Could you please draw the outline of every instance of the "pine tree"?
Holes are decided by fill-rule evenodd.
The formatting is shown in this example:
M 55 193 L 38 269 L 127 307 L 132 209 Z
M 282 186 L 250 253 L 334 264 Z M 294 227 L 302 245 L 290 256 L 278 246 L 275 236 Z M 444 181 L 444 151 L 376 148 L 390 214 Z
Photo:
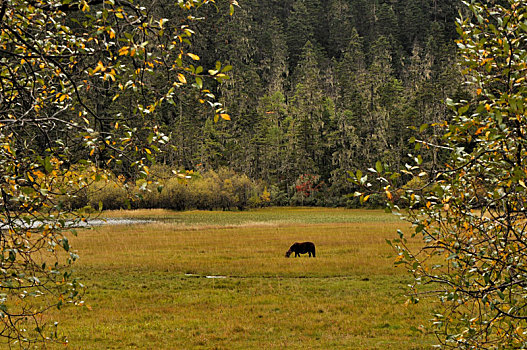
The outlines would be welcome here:
M 286 39 L 289 52 L 289 63 L 290 67 L 296 67 L 302 53 L 303 48 L 308 41 L 312 42 L 315 39 L 314 34 L 314 29 L 309 19 L 310 16 L 304 0 L 296 0 L 293 4 L 292 10 L 287 19 L 287 35 Z
M 333 101 L 325 95 L 321 76 L 316 54 L 315 47 L 308 41 L 305 46 L 296 73 L 298 82 L 295 87 L 294 93 L 289 104 L 290 108 L 290 114 L 293 119 L 294 131 L 290 136 L 294 139 L 296 163 L 296 174 L 305 173 L 317 174 L 322 175 L 321 172 L 328 171 L 329 162 L 326 156 L 327 135 L 326 129 L 334 112 L 334 108 Z

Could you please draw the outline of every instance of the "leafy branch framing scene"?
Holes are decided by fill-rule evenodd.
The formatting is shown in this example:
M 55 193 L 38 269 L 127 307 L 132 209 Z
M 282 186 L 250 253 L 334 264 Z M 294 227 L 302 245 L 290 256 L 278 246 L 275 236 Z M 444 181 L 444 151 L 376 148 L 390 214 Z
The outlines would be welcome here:
M 57 337 L 56 328 L 46 320 L 45 312 L 51 308 L 82 303 L 83 285 L 71 274 L 71 264 L 79 257 L 70 247 L 67 232 L 76 233 L 74 228 L 86 221 L 85 213 L 74 205 L 75 198 L 93 183 L 109 180 L 116 173 L 130 180 L 147 178 L 156 153 L 167 144 L 168 139 L 152 116 L 165 105 L 173 105 L 180 96 L 194 90 L 204 108 L 209 104 L 215 119 L 229 119 L 210 91 L 204 88 L 204 79 L 224 80 L 229 67 L 219 63 L 207 73 L 199 63 L 200 58 L 190 50 L 194 32 L 190 27 L 200 6 L 213 3 L 207 0 L 179 1 L 164 13 L 172 15 L 169 21 L 160 11 L 152 12 L 142 4 L 129 1 L 96 1 L 80 0 L 28 1 L 0 0 L 0 208 L 0 319 L 1 323 L 0 336 L 22 347 Z
M 443 347 L 461 349 L 514 349 L 527 347 L 526 260 L 526 182 L 527 169 L 525 104 L 527 100 L 527 5 L 526 1 L 480 2 L 464 2 L 468 11 L 457 20 L 458 38 L 457 43 L 466 84 L 471 93 L 469 100 L 445 101 L 454 112 L 452 120 L 434 124 L 434 134 L 427 133 L 428 125 L 421 127 L 421 134 L 411 139 L 416 146 L 417 155 L 410 155 L 415 160 L 401 172 L 388 172 L 380 162 L 371 170 L 377 177 L 392 208 L 415 227 L 411 234 L 399 232 L 400 237 L 389 242 L 398 252 L 397 263 L 406 265 L 414 276 L 412 302 L 435 295 L 439 301 L 433 322 L 438 339 Z M 408 236 L 422 236 L 423 246 L 418 249 L 408 247 Z M 400 178 L 413 180 L 397 190 L 397 183 Z M 356 181 L 366 186 L 373 186 L 356 176 Z

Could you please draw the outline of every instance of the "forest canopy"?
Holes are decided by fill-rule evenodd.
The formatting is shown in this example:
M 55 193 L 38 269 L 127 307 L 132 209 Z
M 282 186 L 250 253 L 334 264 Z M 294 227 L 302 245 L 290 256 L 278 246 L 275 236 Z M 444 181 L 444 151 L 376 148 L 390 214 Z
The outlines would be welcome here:
M 222 11 L 209 8 L 204 21 L 195 23 L 195 32 L 203 34 L 193 43 L 193 49 L 209 65 L 213 65 L 216 59 L 233 67 L 230 78 L 219 86 L 214 83 L 209 86 L 219 97 L 231 116 L 231 122 L 215 124 L 195 111 L 195 105 L 182 98 L 177 101 L 177 107 L 162 111 L 163 131 L 172 135 L 170 144 L 174 146 L 165 156 L 164 162 L 181 169 L 214 170 L 225 167 L 269 184 L 277 204 L 354 205 L 358 203 L 345 196 L 356 189 L 347 179 L 350 173 L 366 169 L 379 161 L 395 169 L 403 167 L 413 146 L 408 141 L 413 134 L 411 126 L 431 125 L 450 119 L 451 112 L 444 103 L 447 97 L 456 99 L 467 95 L 457 63 L 455 19 L 462 5 L 456 1 L 425 1 L 307 0 L 263 1 L 243 0 L 233 16 L 221 16 Z M 307 176 L 318 181 L 310 185 L 317 188 L 309 197 L 299 193 L 298 187 Z
M 140 74 L 151 88 L 135 87 L 136 96 L 163 98 L 163 102 L 156 105 L 132 102 L 131 95 L 120 92 L 118 84 L 110 84 L 113 88 L 91 85 L 88 92 L 97 97 L 97 103 L 90 109 L 107 114 L 127 115 L 141 109 L 158 132 L 166 136 L 157 147 L 162 152 L 157 161 L 163 178 L 166 169 L 173 169 L 182 174 L 190 170 L 197 181 L 209 172 L 232 171 L 255 182 L 249 189 L 240 189 L 246 198 L 262 196 L 266 187 L 271 197 L 262 204 L 285 205 L 358 206 L 359 200 L 347 196 L 358 189 L 348 178 L 358 170 L 366 170 L 378 161 L 390 168 L 401 169 L 411 159 L 407 156 L 415 146 L 408 142 L 414 134 L 411 127 L 430 126 L 426 131 L 434 136 L 438 123 L 448 120 L 453 115 L 444 102 L 449 97 L 455 100 L 469 97 L 457 64 L 455 19 L 462 6 L 456 1 L 427 1 L 305 0 L 265 1 L 242 0 L 237 2 L 220 1 L 190 11 L 195 19 L 184 23 L 187 33 L 194 33 L 189 49 L 191 54 L 181 56 L 189 70 L 182 76 L 151 60 L 164 73 Z M 146 11 L 167 21 L 158 22 L 158 32 L 179 24 L 182 9 L 172 8 L 170 0 L 141 2 Z M 138 177 L 137 167 L 130 167 L 130 162 L 122 158 L 109 166 L 114 175 L 133 187 Z M 132 74 L 140 65 L 131 55 L 133 51 L 129 45 L 117 44 L 116 49 L 125 70 L 129 63 L 133 65 Z M 168 43 L 159 42 L 162 46 L 157 54 L 161 63 L 170 58 L 173 49 Z M 111 80 L 112 70 L 93 61 L 95 73 Z M 147 202 L 121 200 L 114 207 L 139 206 Z M 165 81 L 175 79 L 181 84 L 175 94 Z M 371 196 L 367 204 L 374 206 L 383 205 L 379 197 Z M 82 206 L 89 204 L 82 194 L 72 205 Z M 106 150 L 100 154 L 106 160 L 110 150 Z M 132 87 L 123 83 L 128 92 Z M 212 74 L 216 79 L 205 79 Z M 405 176 L 402 181 L 412 181 Z

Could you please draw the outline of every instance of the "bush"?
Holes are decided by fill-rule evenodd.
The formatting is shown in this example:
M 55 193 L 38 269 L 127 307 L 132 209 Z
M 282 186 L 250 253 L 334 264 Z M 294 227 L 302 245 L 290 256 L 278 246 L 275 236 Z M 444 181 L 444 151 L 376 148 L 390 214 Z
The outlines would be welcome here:
M 112 181 L 108 182 L 102 181 L 95 182 L 88 187 L 87 191 L 88 205 L 96 209 L 98 209 L 102 204 L 102 208 L 106 210 L 119 209 L 125 209 L 129 207 L 130 202 L 128 193 L 123 183 L 119 181 Z
M 292 198 L 285 191 L 274 185 L 268 186 L 260 181 L 251 180 L 247 175 L 238 173 L 228 168 L 221 168 L 216 171 L 210 170 L 201 174 L 192 172 L 174 173 L 168 166 L 156 165 L 151 168 L 151 174 L 158 182 L 147 184 L 144 179 L 137 183 L 125 183 L 124 179 L 111 178 L 109 182 L 104 181 L 94 182 L 85 190 L 69 197 L 64 196 L 60 198 L 64 205 L 73 208 L 82 208 L 88 206 L 98 209 L 101 202 L 104 209 L 141 208 L 158 208 L 176 210 L 188 210 L 192 209 L 209 210 L 221 209 L 226 210 L 254 208 L 272 205 L 277 206 L 295 205 L 337 207 L 337 206 L 360 207 L 358 199 L 346 197 L 337 189 L 319 180 L 319 176 L 304 175 L 299 178 L 296 184 L 290 187 Z M 366 204 L 370 207 L 382 207 L 382 200 L 372 195 Z
M 191 195 L 188 183 L 177 178 L 173 178 L 168 180 L 163 188 L 160 193 L 156 193 L 156 195 L 159 199 L 158 208 L 172 209 L 177 210 L 185 210 L 191 208 Z
M 290 201 L 288 196 L 286 192 L 281 190 L 276 186 L 272 185 L 269 187 L 270 199 L 270 204 L 274 206 L 285 206 L 289 205 Z

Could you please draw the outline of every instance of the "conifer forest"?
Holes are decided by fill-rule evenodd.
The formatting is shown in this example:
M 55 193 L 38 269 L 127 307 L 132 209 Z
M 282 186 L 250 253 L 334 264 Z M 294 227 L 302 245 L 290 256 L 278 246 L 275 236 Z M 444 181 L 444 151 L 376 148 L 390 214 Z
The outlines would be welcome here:
M 348 181 L 349 172 L 370 167 L 378 161 L 395 170 L 403 167 L 414 145 L 408 142 L 413 132 L 412 128 L 447 121 L 450 113 L 444 102 L 446 98 L 460 99 L 466 93 L 457 64 L 455 19 L 462 6 L 458 1 L 398 0 L 242 0 L 232 16 L 226 15 L 228 3 L 207 8 L 203 20 L 192 24 L 197 34 L 191 49 L 201 58 L 200 65 L 214 68 L 216 60 L 229 67 L 229 78 L 220 84 L 216 81 L 208 86 L 229 113 L 231 120 L 214 122 L 207 109 L 199 108 L 199 102 L 184 93 L 159 113 L 165 133 L 172 135 L 161 163 L 183 170 L 207 171 L 225 168 L 266 184 L 271 192 L 274 204 L 344 205 L 351 202 L 345 195 L 353 192 L 353 184 Z M 302 201 L 294 195 L 301 189 Z M 307 185 L 312 191 L 302 191 Z M 159 1 L 153 5 L 161 9 Z

